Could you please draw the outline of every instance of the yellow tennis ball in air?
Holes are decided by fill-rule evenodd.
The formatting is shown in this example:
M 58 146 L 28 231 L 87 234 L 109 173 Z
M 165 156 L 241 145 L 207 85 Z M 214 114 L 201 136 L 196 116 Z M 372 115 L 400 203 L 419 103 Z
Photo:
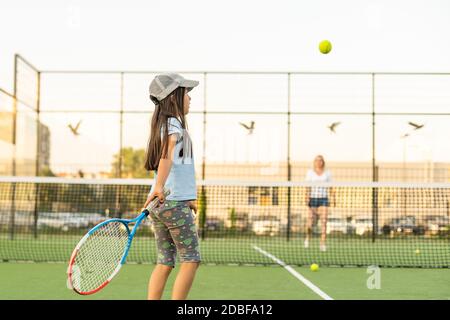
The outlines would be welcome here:
M 316 263 L 312 264 L 311 263 L 310 270 L 314 272 L 318 271 L 319 267 L 318 264 L 314 264 Z
M 415 252 L 416 255 L 419 255 L 420 254 L 420 250 L 418 249 L 416 249 Z
M 319 47 L 320 52 L 324 54 L 328 54 L 331 50 L 332 49 L 332 45 L 330 41 L 326 40 L 324 40 L 320 42 Z

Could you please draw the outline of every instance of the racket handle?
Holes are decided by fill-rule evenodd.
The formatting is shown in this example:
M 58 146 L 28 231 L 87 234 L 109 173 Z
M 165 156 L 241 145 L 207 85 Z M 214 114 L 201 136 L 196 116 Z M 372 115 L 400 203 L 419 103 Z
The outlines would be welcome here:
M 159 198 L 158 197 L 154 199 L 150 202 L 150 204 L 145 208 L 144 212 L 145 212 L 147 216 L 150 212 L 151 211 L 157 207 L 159 202 Z M 164 188 L 164 196 L 166 197 L 171 193 L 169 188 Z

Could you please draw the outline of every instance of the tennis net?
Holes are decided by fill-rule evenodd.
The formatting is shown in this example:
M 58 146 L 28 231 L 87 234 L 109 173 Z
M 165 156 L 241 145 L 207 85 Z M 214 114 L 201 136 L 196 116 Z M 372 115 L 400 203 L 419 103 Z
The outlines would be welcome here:
M 274 264 L 273 256 L 291 265 L 308 265 L 312 263 L 331 266 L 360 266 L 421 267 L 448 268 L 450 264 L 450 183 L 411 184 L 407 183 L 340 183 L 336 182 L 323 184 L 295 182 L 198 181 L 197 222 L 203 263 L 227 264 Z M 48 177 L 0 177 L 0 261 L 48 261 L 67 262 L 73 249 L 84 233 L 96 224 L 108 218 L 134 218 L 142 208 L 153 180 L 145 179 L 111 179 L 107 180 L 67 179 Z M 155 263 L 157 254 L 151 222 L 148 218 L 138 231 L 127 261 L 137 263 Z M 311 202 L 323 205 L 318 209 L 310 209 Z M 306 248 L 304 242 L 308 233 L 310 236 Z M 320 245 L 324 239 L 325 248 Z

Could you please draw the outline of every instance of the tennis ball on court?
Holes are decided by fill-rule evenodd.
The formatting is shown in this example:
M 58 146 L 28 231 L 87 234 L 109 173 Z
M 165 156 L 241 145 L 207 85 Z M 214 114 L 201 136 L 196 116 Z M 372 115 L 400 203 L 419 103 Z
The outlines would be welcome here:
M 318 271 L 319 267 L 318 264 L 314 264 L 316 263 L 312 264 L 311 263 L 310 270 L 314 272 Z
M 416 249 L 415 252 L 416 255 L 419 255 L 420 254 L 420 250 L 418 249 Z
M 324 54 L 328 54 L 331 50 L 332 49 L 332 45 L 330 41 L 326 40 L 324 40 L 320 42 L 319 47 L 320 52 Z

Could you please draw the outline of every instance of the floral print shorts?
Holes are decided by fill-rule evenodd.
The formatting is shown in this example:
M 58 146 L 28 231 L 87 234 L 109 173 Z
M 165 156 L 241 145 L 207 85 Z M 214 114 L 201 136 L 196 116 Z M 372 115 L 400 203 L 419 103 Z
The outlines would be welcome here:
M 153 223 L 153 228 L 158 252 L 157 263 L 174 267 L 178 251 L 180 262 L 200 262 L 201 258 L 200 256 L 199 243 L 197 228 L 195 224 L 195 217 L 189 206 L 189 201 L 183 201 L 167 200 L 151 212 L 150 217 Z

